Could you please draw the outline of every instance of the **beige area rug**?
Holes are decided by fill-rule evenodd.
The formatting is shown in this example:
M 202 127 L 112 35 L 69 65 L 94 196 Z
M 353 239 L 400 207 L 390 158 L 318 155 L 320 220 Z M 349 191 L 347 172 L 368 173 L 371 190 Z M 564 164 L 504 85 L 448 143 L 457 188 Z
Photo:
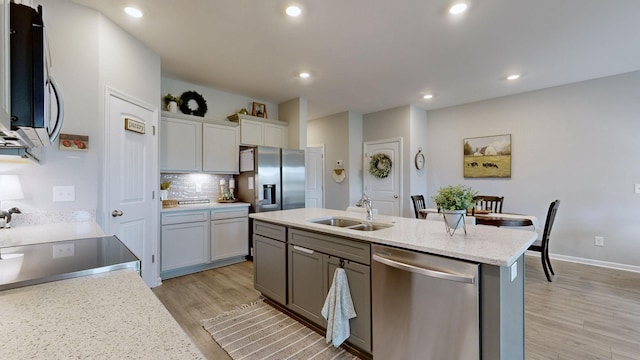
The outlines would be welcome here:
M 201 321 L 202 325 L 212 336 L 215 341 L 235 360 L 246 359 L 341 359 L 359 359 L 352 354 L 341 348 L 336 348 L 326 342 L 324 337 L 261 300 L 252 303 L 243 305 L 237 309 L 220 315 L 214 318 Z

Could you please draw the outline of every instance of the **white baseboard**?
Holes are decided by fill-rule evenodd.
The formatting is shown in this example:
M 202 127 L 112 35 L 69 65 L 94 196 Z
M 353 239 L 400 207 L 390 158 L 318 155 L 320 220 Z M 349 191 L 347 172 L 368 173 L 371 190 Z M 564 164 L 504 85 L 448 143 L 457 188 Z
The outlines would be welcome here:
M 640 273 L 640 266 L 629 265 L 625 264 L 615 263 L 597 260 L 575 257 L 564 255 L 554 254 L 550 254 L 549 257 L 555 260 L 564 261 L 589 265 L 619 270 Z M 525 253 L 527 256 L 540 257 L 540 253 L 532 251 L 526 251 Z

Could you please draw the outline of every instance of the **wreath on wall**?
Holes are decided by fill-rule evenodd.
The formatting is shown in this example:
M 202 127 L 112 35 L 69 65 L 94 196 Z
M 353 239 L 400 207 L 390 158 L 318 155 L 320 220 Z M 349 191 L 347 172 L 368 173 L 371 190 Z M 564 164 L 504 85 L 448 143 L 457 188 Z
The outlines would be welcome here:
M 207 105 L 205 99 L 198 93 L 194 91 L 186 91 L 180 96 L 181 102 L 180 107 L 180 111 L 185 114 L 193 115 L 203 117 L 207 111 Z M 198 106 L 196 109 L 191 109 L 189 106 L 190 100 L 194 100 Z
M 386 155 L 382 153 L 379 153 L 372 156 L 371 157 L 369 165 L 369 173 L 377 178 L 386 178 L 389 174 L 391 170 L 392 164 L 391 159 Z

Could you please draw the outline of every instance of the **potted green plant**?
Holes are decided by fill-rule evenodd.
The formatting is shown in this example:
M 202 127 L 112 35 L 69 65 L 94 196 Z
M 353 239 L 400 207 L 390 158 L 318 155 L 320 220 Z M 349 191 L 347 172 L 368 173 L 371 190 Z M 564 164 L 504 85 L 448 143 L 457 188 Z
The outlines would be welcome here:
M 166 110 L 171 112 L 176 113 L 178 108 L 181 104 L 181 100 L 179 96 L 174 96 L 170 93 L 168 93 L 168 94 L 164 96 L 164 100 L 166 108 Z
M 469 186 L 463 185 L 451 185 L 439 189 L 437 194 L 432 197 L 438 208 L 439 212 L 443 213 L 444 219 L 450 227 L 456 229 L 463 226 L 464 222 L 464 216 L 466 215 L 467 209 L 474 206 L 474 196 L 478 193 Z

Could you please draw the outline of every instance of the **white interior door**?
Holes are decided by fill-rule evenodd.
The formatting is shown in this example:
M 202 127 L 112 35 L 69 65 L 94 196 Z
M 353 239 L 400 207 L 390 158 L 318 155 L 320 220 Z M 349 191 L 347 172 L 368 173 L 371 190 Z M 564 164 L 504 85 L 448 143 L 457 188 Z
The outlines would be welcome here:
M 159 201 L 155 198 L 158 179 L 157 160 L 157 138 L 154 133 L 158 116 L 157 109 L 150 106 L 140 105 L 135 101 L 108 88 L 106 102 L 107 114 L 106 121 L 107 133 L 106 147 L 105 198 L 105 214 L 108 233 L 116 235 L 142 261 L 142 277 L 151 288 L 159 284 L 159 272 L 155 258 L 158 247 L 158 207 Z M 129 124 L 125 130 L 125 123 Z
M 400 211 L 402 207 L 402 138 L 368 142 L 364 142 L 364 161 L 363 159 L 364 187 L 365 191 L 372 201 L 374 209 L 378 209 L 378 214 L 397 216 L 401 216 Z M 384 178 L 377 178 L 370 174 L 368 170 L 371 156 L 380 153 L 385 154 L 390 158 L 392 163 L 391 170 L 388 176 Z
M 306 180 L 305 203 L 307 208 L 324 208 L 324 196 L 323 192 L 324 184 L 324 145 L 322 146 L 307 147 L 305 153 L 305 182 Z

